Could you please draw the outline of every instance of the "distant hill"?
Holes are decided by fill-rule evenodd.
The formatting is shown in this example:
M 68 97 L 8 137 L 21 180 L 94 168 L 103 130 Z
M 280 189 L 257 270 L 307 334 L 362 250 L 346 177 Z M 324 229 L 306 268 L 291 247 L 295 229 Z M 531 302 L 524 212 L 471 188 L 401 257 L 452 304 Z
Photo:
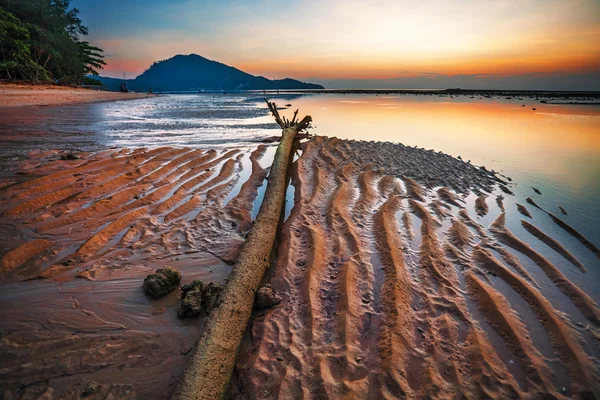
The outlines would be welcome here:
M 146 71 L 134 79 L 127 80 L 128 88 L 134 91 L 147 91 L 151 88 L 154 92 L 169 91 L 224 90 L 251 90 L 296 89 L 323 89 L 322 85 L 301 82 L 293 79 L 270 80 L 261 76 L 255 76 L 219 62 L 213 61 L 195 54 L 188 55 L 177 55 L 169 59 L 156 62 Z M 124 81 L 121 79 L 102 77 L 94 77 L 102 82 L 108 90 L 119 90 L 119 85 Z

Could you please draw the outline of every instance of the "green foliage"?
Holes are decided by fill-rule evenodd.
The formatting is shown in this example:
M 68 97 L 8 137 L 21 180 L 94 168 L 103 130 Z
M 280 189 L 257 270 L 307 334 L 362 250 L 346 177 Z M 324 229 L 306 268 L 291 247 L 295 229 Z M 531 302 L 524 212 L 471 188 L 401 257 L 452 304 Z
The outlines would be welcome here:
M 81 83 L 84 85 L 100 86 L 104 86 L 104 85 L 100 80 L 89 77 L 85 76 L 87 77 L 84 77 Z
M 92 46 L 86 40 L 78 42 L 80 58 L 83 64 L 84 72 L 86 74 L 98 75 L 98 70 L 103 68 L 106 64 L 103 59 L 102 50 L 96 47 Z
M 81 84 L 87 74 L 98 75 L 98 70 L 104 67 L 102 50 L 79 38 L 88 34 L 88 30 L 78 16 L 79 12 L 76 8 L 69 9 L 71 0 L 0 0 L 0 77 L 11 79 L 40 80 L 53 80 L 65 83 Z

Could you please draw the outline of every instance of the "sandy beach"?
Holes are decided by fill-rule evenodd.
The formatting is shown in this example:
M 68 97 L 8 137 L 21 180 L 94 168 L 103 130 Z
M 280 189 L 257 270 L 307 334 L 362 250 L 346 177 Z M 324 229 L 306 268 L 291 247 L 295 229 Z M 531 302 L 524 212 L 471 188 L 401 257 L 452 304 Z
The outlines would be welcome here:
M 421 398 L 435 392 L 438 397 L 509 397 L 536 398 L 543 394 L 559 398 L 600 394 L 597 339 L 600 310 L 597 304 L 574 284 L 553 263 L 506 227 L 507 210 L 503 204 L 512 184 L 497 174 L 445 154 L 396 144 L 315 137 L 306 142 L 291 171 L 296 197 L 289 217 L 280 229 L 276 261 L 265 278 L 284 300 L 272 309 L 255 312 L 229 388 L 229 398 L 295 398 L 303 394 L 315 398 Z M 203 331 L 203 319 L 177 320 L 178 289 L 161 300 L 151 301 L 140 288 L 144 277 L 159 267 L 173 266 L 183 274 L 182 284 L 197 279 L 224 284 L 248 232 L 252 229 L 252 213 L 270 164 L 268 147 L 260 146 L 217 150 L 184 148 L 118 149 L 78 154 L 79 160 L 61 160 L 62 151 L 34 151 L 14 165 L 0 185 L 1 217 L 0 298 L 3 304 L 0 378 L 6 398 L 49 396 L 72 399 L 91 392 L 90 398 L 168 398 L 185 368 L 191 349 Z M 522 216 L 533 240 L 560 252 L 567 263 L 582 269 L 576 257 L 536 226 L 537 220 Z M 570 306 L 568 315 L 555 308 L 555 301 L 544 296 L 550 285 Z M 476 217 L 493 215 L 493 223 L 484 227 Z M 540 271 L 533 276 L 523 265 L 531 261 Z M 478 199 L 472 205 L 464 200 L 473 194 Z M 32 357 L 45 359 L 43 363 L 27 362 Z M 491 193 L 500 186 L 502 195 Z
M 225 151 L 164 148 L 131 151 L 123 149 L 80 155 L 80 160 L 63 161 L 57 152 L 36 152 L 14 171 L 19 182 L 4 181 L 2 192 L 2 256 L 0 260 L 3 292 L 1 360 L 0 378 L 4 398 L 35 398 L 46 392 L 62 398 L 78 398 L 90 385 L 97 388 L 94 398 L 105 398 L 109 394 L 117 398 L 165 398 L 171 391 L 185 367 L 187 356 L 202 330 L 201 320 L 180 321 L 174 311 L 178 301 L 178 290 L 157 301 L 150 301 L 141 289 L 142 278 L 162 266 L 174 266 L 184 275 L 184 283 L 197 279 L 223 283 L 252 224 L 250 215 L 257 187 L 264 179 L 265 171 L 258 163 L 266 148 L 260 145 L 247 154 L 251 160 L 249 178 L 232 194 L 242 171 L 242 157 L 247 150 L 229 149 Z M 43 363 L 26 362 L 32 355 L 45 359 Z M 228 195 L 233 195 L 225 208 L 222 203 Z
M 600 1 L 440 1 L 318 2 L 302 1 L 285 4 L 225 2 L 56 1 L 3 1 L 0 6 L 0 399 L 9 400 L 216 400 L 325 400 L 600 399 Z
M 271 285 L 286 298 L 273 309 L 257 315 L 252 323 L 252 344 L 242 352 L 237 366 L 235 382 L 229 386 L 231 398 L 254 398 L 256 393 L 265 398 L 295 398 L 302 393 L 313 398 L 425 398 L 434 393 L 436 398 L 514 398 L 536 398 L 543 394 L 557 398 L 597 396 L 599 388 L 597 357 L 598 318 L 600 310 L 595 302 L 562 274 L 556 266 L 506 228 L 503 197 L 489 194 L 493 174 L 439 153 L 390 144 L 316 138 L 307 143 L 292 175 L 296 182 L 295 207 L 282 229 L 277 263 L 270 277 Z M 570 316 L 558 311 L 541 293 L 540 282 L 522 266 L 526 259 L 532 260 L 554 286 L 575 306 Z M 476 221 L 477 215 L 496 216 L 489 228 Z M 465 195 L 472 190 L 478 197 L 474 206 L 465 202 Z M 547 235 L 538 230 L 537 239 L 551 245 Z M 578 262 L 563 253 L 575 266 Z
M 144 98 L 152 95 L 142 93 L 122 93 L 71 87 L 41 84 L 34 84 L 28 85 L 22 84 L 0 83 L 0 107 L 42 106 L 83 103 L 104 101 L 123 100 Z

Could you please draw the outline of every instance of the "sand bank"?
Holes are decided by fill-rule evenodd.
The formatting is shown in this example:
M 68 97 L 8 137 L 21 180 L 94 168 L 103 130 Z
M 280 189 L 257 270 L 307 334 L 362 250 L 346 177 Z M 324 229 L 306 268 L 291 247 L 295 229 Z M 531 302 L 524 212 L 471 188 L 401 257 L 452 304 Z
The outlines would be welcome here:
M 0 107 L 37 106 L 43 106 L 67 104 L 106 101 L 136 99 L 152 96 L 144 93 L 124 93 L 104 91 L 81 88 L 77 88 L 49 85 L 33 85 L 11 84 L 2 83 L 0 86 Z
M 546 395 L 562 398 L 600 394 L 596 343 L 598 306 L 552 264 L 515 237 L 504 247 L 509 232 L 498 222 L 491 229 L 478 222 L 477 214 L 505 215 L 502 208 L 484 200 L 495 183 L 491 173 L 441 154 L 391 144 L 344 141 L 333 138 L 317 138 L 307 143 L 294 169 L 295 205 L 281 230 L 277 261 L 269 283 L 285 298 L 273 309 L 257 313 L 251 326 L 251 343 L 240 355 L 234 380 L 230 386 L 230 398 L 430 398 L 538 398 Z M 544 296 L 557 290 L 567 294 L 558 301 Z M 553 288 L 542 288 L 536 279 L 541 273 Z M 465 201 L 467 192 L 481 193 L 471 205 Z M 526 240 L 536 240 L 550 236 L 537 233 Z M 569 302 L 570 316 L 558 310 Z
M 284 300 L 272 309 L 255 312 L 229 388 L 230 398 L 456 398 L 520 398 L 599 396 L 598 304 L 564 274 L 565 264 L 577 274 L 586 273 L 576 254 L 540 228 L 539 213 L 521 217 L 515 204 L 493 190 L 502 184 L 492 172 L 440 153 L 389 143 L 359 142 L 317 137 L 303 144 L 302 154 L 291 168 L 295 196 L 292 211 L 280 229 L 276 260 L 265 278 Z M 80 160 L 61 160 L 59 151 L 38 151 L 12 166 L 0 187 L 0 300 L 4 306 L 0 313 L 0 381 L 5 397 L 35 398 L 40 395 L 75 398 L 94 389 L 92 398 L 167 398 L 172 392 L 202 331 L 202 319 L 181 321 L 176 318 L 177 291 L 156 302 L 146 298 L 140 287 L 145 275 L 159 267 L 172 266 L 182 271 L 184 284 L 196 278 L 224 283 L 252 225 L 252 212 L 270 163 L 266 147 L 216 150 L 182 148 L 117 149 L 81 154 Z M 509 231 L 506 218 L 525 219 L 523 232 Z M 540 246 L 558 257 L 541 254 Z M 495 223 L 485 227 L 483 218 Z

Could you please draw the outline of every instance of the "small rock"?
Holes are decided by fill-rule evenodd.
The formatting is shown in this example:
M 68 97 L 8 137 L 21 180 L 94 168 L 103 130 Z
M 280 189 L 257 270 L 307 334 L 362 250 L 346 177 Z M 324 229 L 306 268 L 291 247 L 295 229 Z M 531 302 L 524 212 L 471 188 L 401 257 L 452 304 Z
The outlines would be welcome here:
M 568 215 L 567 212 L 563 207 L 559 206 L 560 211 L 565 215 Z
M 81 393 L 81 397 L 87 397 L 93 394 L 98 392 L 100 388 L 99 385 L 94 382 L 89 382 L 85 388 L 83 389 Z
M 277 355 L 276 358 L 277 361 L 282 361 L 284 360 L 283 356 L 279 355 Z
M 155 299 L 165 296 L 179 286 L 181 279 L 180 273 L 174 269 L 170 267 L 156 270 L 156 273 L 148 275 L 144 280 L 142 287 L 147 295 Z
M 75 160 L 80 159 L 80 157 L 72 152 L 69 152 L 66 154 L 61 155 L 61 160 Z
M 278 304 L 282 301 L 282 298 L 273 290 L 269 284 L 268 284 L 258 289 L 256 296 L 255 307 L 258 309 L 266 309 Z

